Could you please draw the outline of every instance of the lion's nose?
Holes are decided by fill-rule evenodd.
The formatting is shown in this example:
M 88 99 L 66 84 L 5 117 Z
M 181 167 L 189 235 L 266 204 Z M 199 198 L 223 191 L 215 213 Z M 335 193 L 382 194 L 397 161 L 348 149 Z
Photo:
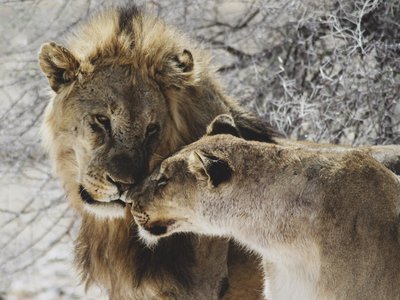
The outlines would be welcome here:
M 124 182 L 120 180 L 115 179 L 109 175 L 106 175 L 106 179 L 111 183 L 116 186 L 120 194 L 121 194 L 127 191 L 131 187 L 134 185 L 134 181 L 133 180 L 130 182 Z
M 143 161 L 137 150 L 133 154 L 123 153 L 119 153 L 111 155 L 107 163 L 106 168 L 106 175 L 108 175 L 108 180 L 115 185 L 121 189 L 121 191 L 125 191 L 130 186 L 137 183 L 146 174 Z

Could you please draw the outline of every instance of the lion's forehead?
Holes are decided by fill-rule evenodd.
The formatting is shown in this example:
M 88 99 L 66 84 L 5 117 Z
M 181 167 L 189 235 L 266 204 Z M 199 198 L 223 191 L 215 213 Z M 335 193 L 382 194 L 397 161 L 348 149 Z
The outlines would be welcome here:
M 120 76 L 126 76 L 125 71 L 121 73 L 119 68 L 109 67 L 93 73 L 87 81 L 81 82 L 76 82 L 68 93 L 64 93 L 57 96 L 63 100 L 54 103 L 64 103 L 58 108 L 52 111 L 59 111 L 59 120 L 63 119 L 63 130 L 78 132 L 84 137 L 90 137 L 91 133 L 90 129 L 97 115 L 101 115 L 109 119 L 111 123 L 111 140 L 101 148 L 112 149 L 118 151 L 135 149 L 142 146 L 145 141 L 146 130 L 149 124 L 154 124 L 163 130 L 168 120 L 168 109 L 163 95 L 160 91 L 157 86 L 148 81 L 142 80 L 138 77 L 132 82 L 130 78 L 123 78 Z M 108 74 L 116 70 L 115 77 L 111 78 Z M 93 141 L 99 141 L 101 137 L 95 140 L 93 134 Z M 106 150 L 98 152 L 101 155 Z M 69 118 L 64 118 L 68 114 Z M 154 143 L 155 147 L 158 145 Z
M 162 95 L 157 84 L 146 77 L 132 70 L 131 67 L 116 64 L 114 65 L 103 66 L 99 69 L 95 69 L 92 73 L 82 75 L 82 78 L 78 80 L 78 84 L 75 85 L 75 89 L 84 97 L 91 98 L 105 98 L 105 100 L 133 98 L 139 100 L 149 98 L 162 98 Z
M 68 95 L 68 99 L 64 100 L 65 105 L 62 109 L 69 109 L 72 103 L 77 109 L 79 115 L 90 113 L 97 114 L 104 114 L 117 123 L 128 123 L 130 128 L 139 128 L 141 123 L 146 123 L 147 120 L 156 120 L 160 117 L 160 113 L 166 112 L 166 108 L 161 95 L 158 94 L 156 90 L 149 86 L 146 88 L 133 85 L 128 85 L 124 87 L 113 86 L 112 83 L 99 81 L 82 85 L 77 85 L 75 89 Z

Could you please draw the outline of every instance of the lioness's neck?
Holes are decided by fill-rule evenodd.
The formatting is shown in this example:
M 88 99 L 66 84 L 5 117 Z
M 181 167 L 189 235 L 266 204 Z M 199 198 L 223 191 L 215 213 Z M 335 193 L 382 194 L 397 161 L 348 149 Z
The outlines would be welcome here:
M 303 241 L 292 245 L 270 245 L 269 250 L 262 253 L 263 257 L 265 274 L 265 282 L 264 293 L 267 299 L 305 299 L 303 300 L 320 299 L 326 295 L 318 294 L 318 281 L 320 274 L 320 261 L 319 250 L 315 243 L 307 241 Z
M 237 165 L 246 167 L 235 168 L 234 175 L 231 181 L 218 187 L 219 191 L 211 190 L 208 199 L 202 200 L 208 202 L 203 206 L 204 214 L 214 226 L 248 244 L 251 248 L 260 252 L 276 241 L 284 242 L 289 244 L 297 239 L 306 237 L 312 229 L 313 213 L 319 209 L 319 195 L 317 186 L 310 179 L 313 174 L 309 174 L 303 169 L 302 162 L 308 161 L 308 154 L 302 155 L 302 161 L 292 155 L 293 151 L 283 147 L 262 143 L 244 141 L 220 145 Z
M 203 215 L 211 218 L 204 223 L 210 222 L 212 226 L 206 225 L 205 233 L 220 235 L 229 235 L 250 249 L 255 251 L 263 257 L 265 263 L 271 267 L 267 269 L 265 281 L 265 295 L 267 299 L 321 299 L 318 284 L 320 273 L 319 247 L 310 233 L 310 227 L 312 227 L 311 213 L 304 212 L 301 206 L 296 205 L 294 198 L 286 198 L 285 191 L 279 194 L 274 187 L 274 181 L 270 180 L 257 189 L 249 188 L 251 183 L 245 181 L 240 184 L 246 188 L 238 191 L 237 184 L 232 192 L 222 199 L 214 199 Z M 282 189 L 291 190 L 290 186 Z M 297 217 L 296 214 L 302 214 L 302 217 Z M 304 223 L 299 222 L 301 218 Z

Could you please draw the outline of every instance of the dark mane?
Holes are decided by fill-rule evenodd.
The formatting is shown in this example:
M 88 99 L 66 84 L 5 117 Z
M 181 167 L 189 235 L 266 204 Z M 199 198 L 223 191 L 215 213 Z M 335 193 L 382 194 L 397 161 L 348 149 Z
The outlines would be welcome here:
M 193 282 L 190 269 L 194 266 L 195 259 L 192 239 L 192 235 L 176 235 L 166 239 L 160 240 L 156 248 L 154 249 L 150 249 L 144 246 L 140 247 L 137 247 L 137 243 L 131 243 L 133 247 L 136 247 L 134 252 L 135 268 L 138 284 L 140 284 L 142 280 L 153 279 L 158 279 L 154 277 L 164 277 L 164 275 L 171 276 L 176 279 L 176 282 L 186 289 L 191 289 Z
M 137 18 L 141 13 L 141 11 L 137 6 L 133 4 L 129 4 L 128 6 L 118 8 L 119 18 L 119 26 L 120 32 L 126 31 L 127 32 L 131 32 L 133 28 L 132 27 L 132 20 Z
M 274 137 L 280 137 L 282 136 L 270 123 L 256 115 L 250 112 L 238 111 L 232 109 L 231 113 L 236 125 L 239 130 L 242 137 L 247 140 L 257 141 L 271 143 L 275 143 Z
M 195 261 L 192 241 L 193 235 L 177 235 L 160 241 L 158 245 L 154 249 L 150 249 L 140 242 L 137 232 L 137 227 L 133 222 L 129 225 L 127 221 L 109 221 L 106 223 L 114 223 L 113 226 L 109 226 L 96 220 L 90 216 L 85 216 L 82 221 L 79 235 L 75 243 L 76 255 L 75 262 L 81 271 L 82 279 L 88 285 L 97 280 L 98 274 L 93 272 L 106 271 L 121 278 L 126 275 L 130 280 L 132 285 L 138 287 L 144 282 L 149 280 L 162 286 L 163 281 L 168 280 L 173 281 L 184 289 L 189 290 L 192 286 L 191 270 Z M 129 266 L 128 270 L 125 266 Z M 121 238 L 122 235 L 125 239 Z

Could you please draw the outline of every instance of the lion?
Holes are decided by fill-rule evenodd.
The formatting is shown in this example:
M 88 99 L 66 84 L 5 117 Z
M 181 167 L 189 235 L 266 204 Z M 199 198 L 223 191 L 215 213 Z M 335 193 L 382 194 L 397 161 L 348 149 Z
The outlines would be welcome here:
M 131 189 L 127 199 L 132 202 L 132 213 L 139 227 L 141 237 L 151 245 L 156 244 L 158 239 L 182 232 L 188 232 L 213 236 L 231 237 L 262 256 L 266 275 L 265 282 L 265 299 L 400 299 L 400 181 L 398 177 L 366 153 L 357 149 L 336 153 L 305 148 L 284 146 L 243 140 L 234 125 L 234 120 L 225 114 L 214 121 L 218 128 L 211 136 L 206 136 L 163 161 L 161 165 L 143 184 Z M 225 134 L 228 127 L 234 136 Z
M 219 299 L 242 299 L 246 297 L 258 300 L 262 295 L 262 274 L 258 267 L 259 258 L 225 239 L 200 237 L 189 235 L 175 236 L 162 241 L 153 249 L 149 249 L 138 240 L 137 228 L 124 200 L 128 189 L 142 180 L 164 159 L 185 145 L 197 140 L 205 133 L 207 125 L 218 115 L 224 113 L 232 116 L 243 138 L 271 143 L 287 143 L 264 121 L 243 109 L 227 95 L 220 85 L 207 53 L 180 32 L 159 19 L 130 6 L 125 8 L 114 8 L 96 15 L 83 25 L 70 37 L 66 47 L 54 42 L 43 44 L 39 54 L 39 65 L 48 80 L 53 95 L 45 111 L 42 134 L 44 143 L 57 175 L 62 183 L 72 207 L 76 210 L 82 219 L 80 231 L 75 244 L 76 264 L 86 285 L 94 283 L 105 288 L 112 299 Z
M 82 218 L 81 228 L 75 244 L 76 263 L 86 284 L 96 283 L 107 289 L 110 299 L 240 299 L 242 294 L 248 294 L 253 300 L 261 297 L 262 275 L 258 268 L 258 257 L 244 252 L 226 239 L 209 238 L 186 235 L 167 239 L 155 249 L 149 249 L 138 240 L 137 228 L 124 201 L 126 191 L 145 176 L 163 159 L 183 146 L 200 138 L 216 114 L 227 113 L 233 115 L 245 138 L 272 142 L 275 132 L 268 124 L 244 110 L 227 97 L 219 85 L 206 53 L 176 30 L 157 18 L 145 14 L 133 6 L 128 8 L 111 9 L 94 17 L 71 37 L 67 47 L 51 42 L 43 45 L 39 54 L 39 64 L 53 91 L 53 96 L 44 113 L 43 139 L 56 173 L 62 182 L 70 202 Z

